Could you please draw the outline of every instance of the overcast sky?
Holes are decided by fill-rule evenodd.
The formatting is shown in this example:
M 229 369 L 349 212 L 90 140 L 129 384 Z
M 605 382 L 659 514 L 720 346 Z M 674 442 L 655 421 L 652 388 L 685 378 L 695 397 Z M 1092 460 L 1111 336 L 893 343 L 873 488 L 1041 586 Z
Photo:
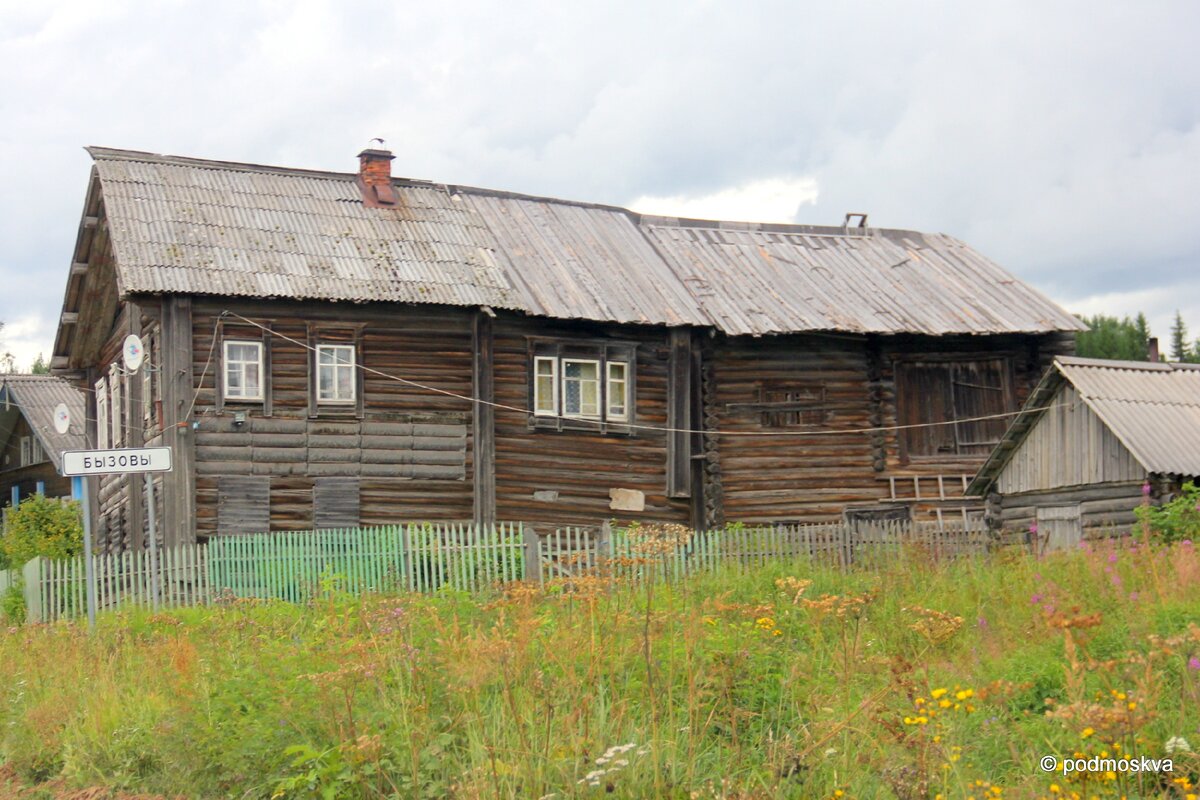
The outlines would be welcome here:
M 1077 313 L 1149 314 L 1154 333 L 1164 339 L 1176 307 L 1200 334 L 1200 3 L 727 2 L 358 2 L 247 2 L 0 2 L 0 321 L 0 349 L 13 351 L 22 367 L 51 348 L 90 167 L 82 146 L 93 144 L 219 159 L 351 172 L 356 154 L 373 135 L 387 139 L 397 175 L 617 204 L 668 214 L 840 224 L 846 211 L 869 211 L 871 225 L 952 233 Z

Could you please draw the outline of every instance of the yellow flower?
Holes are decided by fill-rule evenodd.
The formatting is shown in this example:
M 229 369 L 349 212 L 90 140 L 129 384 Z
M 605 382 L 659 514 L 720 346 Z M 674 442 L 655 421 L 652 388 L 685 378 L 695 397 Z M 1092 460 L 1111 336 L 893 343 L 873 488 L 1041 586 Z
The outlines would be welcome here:
M 955 696 L 959 701 L 963 701 L 970 698 L 974 696 L 974 693 L 972 689 L 966 689 L 961 691 L 956 692 Z
M 938 699 L 947 694 L 948 689 L 942 688 L 937 688 L 932 691 L 931 695 L 933 699 Z
M 1094 729 L 1090 727 L 1086 727 L 1081 733 L 1081 738 L 1085 739 L 1090 737 L 1095 733 Z
M 943 708 L 947 708 L 951 707 L 952 703 L 949 699 L 943 699 L 939 701 L 939 706 Z
M 1128 710 L 1132 711 L 1136 709 L 1137 706 L 1136 702 L 1130 701 L 1127 706 Z
M 1061 789 L 1058 784 L 1052 783 L 1049 788 L 1049 791 L 1054 794 L 1058 794 L 1061 793 Z

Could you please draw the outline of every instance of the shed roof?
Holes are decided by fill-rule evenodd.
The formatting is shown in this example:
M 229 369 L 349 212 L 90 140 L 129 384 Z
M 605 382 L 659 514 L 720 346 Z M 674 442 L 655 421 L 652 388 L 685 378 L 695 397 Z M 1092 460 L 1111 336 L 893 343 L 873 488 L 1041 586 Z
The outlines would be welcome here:
M 1188 364 L 1120 361 L 1059 356 L 1029 398 L 1024 409 L 1014 420 L 968 488 L 968 494 L 983 494 L 998 477 L 1021 442 L 1041 417 L 1041 411 L 1065 382 L 1076 388 L 1081 399 L 1112 432 L 1149 473 L 1200 476 L 1200 365 Z
M 966 245 L 951 237 L 895 230 L 713 222 L 646 217 L 621 208 L 402 179 L 392 181 L 400 201 L 395 208 L 364 208 L 355 174 L 307 171 L 89 147 L 103 194 L 121 294 L 168 293 L 487 306 L 564 319 L 714 327 L 728 334 L 766 334 L 811 331 L 873 333 L 973 334 L 1078 330 L 1081 323 L 1048 299 Z
M 87 446 L 84 432 L 85 418 L 85 406 L 83 393 L 63 379 L 46 375 L 0 375 L 0 410 L 23 414 L 56 468 L 61 468 L 61 451 L 83 449 Z M 54 426 L 53 411 L 61 403 L 66 405 L 71 417 L 70 427 L 66 433 L 59 434 Z

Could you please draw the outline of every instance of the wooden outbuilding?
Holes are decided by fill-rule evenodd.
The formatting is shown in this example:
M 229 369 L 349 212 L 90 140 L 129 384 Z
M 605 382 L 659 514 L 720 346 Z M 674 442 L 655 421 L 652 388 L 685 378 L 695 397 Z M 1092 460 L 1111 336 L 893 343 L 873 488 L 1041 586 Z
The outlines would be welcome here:
M 1026 405 L 971 483 L 970 492 L 987 498 L 987 521 L 992 528 L 1030 539 L 1038 549 L 1058 549 L 1077 545 L 1082 539 L 1129 532 L 1136 519 L 1134 510 L 1143 502 L 1159 503 L 1174 496 L 1184 481 L 1200 476 L 1200 365 L 1120 361 L 1059 357 L 1028 399 Z
M 645 216 L 626 209 L 391 177 L 389 151 L 365 150 L 357 173 L 327 173 L 91 147 L 94 161 L 51 367 L 90 391 L 99 446 L 165 444 L 174 449 L 176 471 L 160 477 L 163 526 L 169 541 L 231 533 L 424 520 L 522 521 L 540 529 L 599 523 L 609 517 L 710 526 L 729 522 L 816 521 L 852 516 L 961 516 L 982 511 L 963 489 L 1054 356 L 1072 351 L 1078 320 L 952 236 L 846 225 L 828 227 L 704 221 Z M 109 549 L 141 546 L 145 515 L 136 486 L 117 478 L 97 480 L 96 529 Z M 135 376 L 120 368 L 121 343 L 130 332 L 141 336 L 148 359 Z
M 62 451 L 84 448 L 85 404 L 82 392 L 65 380 L 47 375 L 8 374 L 0 376 L 0 504 L 9 505 L 39 491 L 51 497 L 71 496 L 70 480 L 59 475 Z M 68 409 L 70 426 L 65 433 L 59 433 L 54 424 L 54 410 L 61 404 Z

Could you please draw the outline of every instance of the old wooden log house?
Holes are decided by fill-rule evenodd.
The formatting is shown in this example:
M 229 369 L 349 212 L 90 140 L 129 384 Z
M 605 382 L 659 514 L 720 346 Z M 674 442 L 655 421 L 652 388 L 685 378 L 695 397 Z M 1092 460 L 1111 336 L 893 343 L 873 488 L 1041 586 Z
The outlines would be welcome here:
M 53 497 L 68 497 L 72 494 L 70 480 L 59 475 L 61 451 L 84 448 L 84 394 L 63 379 L 44 375 L 9 374 L 0 376 L 0 505 L 15 506 L 21 499 L 37 492 Z M 56 427 L 53 418 L 55 410 L 61 403 L 75 423 L 61 434 Z
M 234 533 L 421 520 L 518 520 L 546 528 L 619 518 L 710 526 L 729 522 L 816 521 L 850 516 L 961 515 L 980 507 L 963 489 L 1007 426 L 1000 414 L 1017 410 L 1055 355 L 1072 352 L 1078 320 L 971 248 L 948 236 L 849 225 L 828 227 L 702 221 L 645 216 L 620 208 L 391 177 L 391 152 L 365 149 L 357 173 L 327 173 L 90 147 L 94 164 L 68 278 L 51 368 L 89 391 L 89 441 L 100 447 L 164 443 L 174 447 L 176 470 L 158 477 L 167 542 Z M 138 485 L 124 478 L 95 479 L 97 531 L 108 549 L 141 548 L 146 515 Z M 126 374 L 118 355 L 128 333 L 141 335 L 148 357 L 137 374 Z

